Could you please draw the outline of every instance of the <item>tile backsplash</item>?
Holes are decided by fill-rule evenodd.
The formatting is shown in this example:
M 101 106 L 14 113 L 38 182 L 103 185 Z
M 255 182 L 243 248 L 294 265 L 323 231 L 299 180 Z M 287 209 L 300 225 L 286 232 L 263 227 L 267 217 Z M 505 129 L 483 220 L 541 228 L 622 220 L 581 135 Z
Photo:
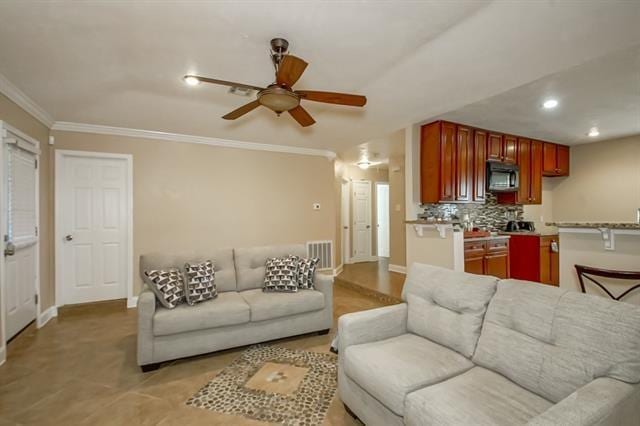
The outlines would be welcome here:
M 523 216 L 523 207 L 520 205 L 508 205 L 498 204 L 495 196 L 487 192 L 485 204 L 471 203 L 453 203 L 431 204 L 425 204 L 421 206 L 424 210 L 418 217 L 425 219 L 432 218 L 450 219 L 456 215 L 461 221 L 464 214 L 469 214 L 470 219 L 475 227 L 492 231 L 502 230 L 505 227 L 508 220 L 508 212 L 512 211 L 516 220 L 522 220 Z

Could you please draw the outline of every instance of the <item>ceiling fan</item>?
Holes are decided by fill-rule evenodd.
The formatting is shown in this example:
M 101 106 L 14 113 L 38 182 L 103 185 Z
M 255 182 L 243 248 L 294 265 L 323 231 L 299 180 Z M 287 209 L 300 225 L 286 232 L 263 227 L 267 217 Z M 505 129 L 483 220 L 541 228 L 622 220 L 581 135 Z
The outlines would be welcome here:
M 302 75 L 308 64 L 303 60 L 287 53 L 289 43 L 286 39 L 276 38 L 271 41 L 271 58 L 275 68 L 276 81 L 265 88 L 252 85 L 210 78 L 193 75 L 187 75 L 183 78 L 187 84 L 196 85 L 201 82 L 216 84 L 257 91 L 257 99 L 221 117 L 227 120 L 234 120 L 262 105 L 274 111 L 278 116 L 283 112 L 287 111 L 301 126 L 306 127 L 316 122 L 300 104 L 300 100 L 305 100 L 333 104 L 362 107 L 366 104 L 366 96 L 331 92 L 304 90 L 293 90 L 292 87 Z

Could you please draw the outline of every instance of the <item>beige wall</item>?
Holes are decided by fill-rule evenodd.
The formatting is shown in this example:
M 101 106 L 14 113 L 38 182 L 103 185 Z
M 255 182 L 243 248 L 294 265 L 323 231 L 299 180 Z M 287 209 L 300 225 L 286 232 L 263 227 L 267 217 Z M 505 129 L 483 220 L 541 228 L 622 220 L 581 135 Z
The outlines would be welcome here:
M 39 226 L 40 244 L 40 298 L 42 311 L 53 305 L 54 301 L 53 292 L 53 282 L 51 272 L 52 268 L 51 259 L 52 261 L 51 239 L 52 225 L 50 205 L 50 200 L 52 184 L 50 177 L 50 165 L 51 157 L 48 143 L 49 129 L 5 96 L 0 93 L 0 119 L 5 122 L 39 141 L 41 152 L 39 165 L 40 181 L 40 198 L 39 202 L 40 208 L 40 222 Z
M 305 242 L 311 240 L 334 240 L 335 228 L 335 194 L 333 186 L 333 161 L 323 157 L 246 150 L 114 136 L 54 131 L 56 149 L 81 150 L 133 154 L 134 196 L 134 294 L 139 288 L 138 258 L 141 253 L 152 252 L 206 251 L 219 248 Z M 315 212 L 311 206 L 316 202 L 321 203 L 321 209 Z
M 523 214 L 524 220 L 533 221 L 535 226 L 536 230 L 543 232 L 553 229 L 544 224 L 553 221 L 553 211 L 554 189 L 562 178 L 556 177 L 542 177 L 542 203 L 538 205 L 523 205 Z
M 574 265 L 578 264 L 613 270 L 627 270 L 636 271 L 640 270 L 640 235 L 615 235 L 615 251 L 605 250 L 602 238 L 598 231 L 594 229 L 594 233 L 583 233 L 563 232 L 560 236 L 560 287 L 580 292 L 579 282 Z M 617 296 L 638 282 L 624 282 L 604 278 L 599 280 Z M 625 302 L 640 305 L 640 291 L 634 291 L 624 298 Z M 587 292 L 609 297 L 594 285 L 586 281 Z
M 571 146 L 571 168 L 569 177 L 559 178 L 554 190 L 552 214 L 555 221 L 635 221 L 637 209 L 640 208 L 640 135 L 632 137 L 575 146 Z

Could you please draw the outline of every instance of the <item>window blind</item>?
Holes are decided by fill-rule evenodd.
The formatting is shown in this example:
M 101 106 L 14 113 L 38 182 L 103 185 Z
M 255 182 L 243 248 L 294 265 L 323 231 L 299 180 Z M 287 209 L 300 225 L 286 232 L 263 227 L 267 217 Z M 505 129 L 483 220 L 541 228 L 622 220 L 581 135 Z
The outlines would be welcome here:
M 37 239 L 36 232 L 37 221 L 36 206 L 36 155 L 29 150 L 23 149 L 19 143 L 8 142 L 6 146 L 6 169 L 7 197 L 7 227 L 9 240 L 15 243 L 28 241 Z

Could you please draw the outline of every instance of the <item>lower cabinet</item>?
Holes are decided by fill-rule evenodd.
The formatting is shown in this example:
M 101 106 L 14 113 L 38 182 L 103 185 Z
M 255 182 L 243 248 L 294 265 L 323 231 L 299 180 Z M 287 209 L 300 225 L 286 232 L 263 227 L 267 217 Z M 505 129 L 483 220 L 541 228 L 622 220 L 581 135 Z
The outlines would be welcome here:
M 558 235 L 545 236 L 533 235 L 512 235 L 510 242 L 510 266 L 511 276 L 514 278 L 528 281 L 532 281 L 555 286 L 559 286 L 559 239 Z
M 465 272 L 484 275 L 491 275 L 500 278 L 510 278 L 509 247 L 509 239 L 496 239 L 498 240 L 476 241 L 465 242 L 464 259 L 465 257 Z

